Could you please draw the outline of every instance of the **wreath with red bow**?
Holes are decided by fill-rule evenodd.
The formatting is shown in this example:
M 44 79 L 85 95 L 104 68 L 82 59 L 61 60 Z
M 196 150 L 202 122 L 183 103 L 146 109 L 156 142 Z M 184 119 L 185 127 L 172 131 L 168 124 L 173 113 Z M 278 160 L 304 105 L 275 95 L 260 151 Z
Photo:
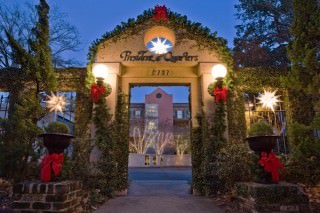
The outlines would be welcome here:
M 283 165 L 278 158 L 273 152 L 270 152 L 268 155 L 266 152 L 262 152 L 261 155 L 261 157 L 258 163 L 259 163 L 260 166 L 264 167 L 264 169 L 267 173 L 271 173 L 272 179 L 272 180 L 274 183 L 278 183 L 280 178 L 280 171 L 283 172 L 284 172 L 284 167 Z
M 112 89 L 110 85 L 108 84 L 98 85 L 100 84 L 92 84 L 91 87 L 91 98 L 93 103 L 99 103 L 102 96 L 104 96 L 106 97 L 110 95 L 112 91 Z
M 41 181 L 46 182 L 50 182 L 52 178 L 52 172 L 55 177 L 59 176 L 60 173 L 62 169 L 62 164 L 64 160 L 64 158 L 63 153 L 58 154 L 56 153 L 52 153 L 54 154 L 49 154 L 44 157 L 41 162 L 42 169 L 41 170 L 41 176 L 40 174 Z
M 228 87 L 224 86 L 223 85 L 220 89 L 220 87 L 216 86 L 216 83 L 213 83 L 209 84 L 208 88 L 208 92 L 210 95 L 215 97 L 215 101 L 216 103 L 225 102 L 227 101 L 228 91 Z

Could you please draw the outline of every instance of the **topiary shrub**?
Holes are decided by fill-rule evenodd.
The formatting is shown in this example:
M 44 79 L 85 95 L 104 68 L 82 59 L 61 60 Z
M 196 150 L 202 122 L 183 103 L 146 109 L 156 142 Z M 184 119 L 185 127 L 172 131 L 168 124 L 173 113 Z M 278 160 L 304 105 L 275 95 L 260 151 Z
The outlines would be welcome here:
M 248 130 L 248 136 L 252 137 L 253 136 L 260 136 L 269 135 L 273 135 L 273 130 L 271 125 L 264 121 L 259 121 L 257 122 L 252 124 Z
M 47 133 L 57 133 L 66 134 L 70 134 L 70 130 L 69 126 L 64 123 L 57 121 L 53 122 L 51 122 L 45 129 Z

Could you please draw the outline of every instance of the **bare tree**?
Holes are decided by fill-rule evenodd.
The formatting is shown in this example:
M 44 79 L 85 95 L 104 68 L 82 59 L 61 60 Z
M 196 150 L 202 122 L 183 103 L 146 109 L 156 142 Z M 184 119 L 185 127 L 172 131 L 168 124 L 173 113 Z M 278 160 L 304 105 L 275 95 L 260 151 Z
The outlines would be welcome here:
M 177 154 L 178 156 L 182 157 L 184 154 L 189 148 L 190 144 L 190 140 L 188 136 L 186 135 L 180 135 L 182 134 L 175 136 L 175 142 Z
M 173 144 L 173 140 L 174 138 L 172 132 L 162 132 L 158 131 L 158 132 L 153 133 L 153 139 L 152 137 L 153 145 L 153 146 L 157 155 L 160 156 L 162 155 L 165 147 Z
M 14 66 L 17 66 L 16 62 L 13 57 L 13 53 L 6 35 L 5 34 L 6 30 L 10 34 L 27 50 L 31 50 L 30 41 L 34 40 L 33 28 L 38 18 L 38 15 L 34 6 L 28 3 L 23 6 L 25 7 L 15 6 L 10 8 L 0 3 L 0 68 L 6 68 Z M 73 59 L 64 59 L 62 55 L 69 51 L 74 52 L 79 50 L 80 42 L 79 35 L 76 28 L 65 20 L 66 15 L 60 12 L 57 8 L 53 8 L 50 12 L 49 16 L 50 28 L 50 39 L 49 43 L 52 53 L 52 60 L 54 67 L 65 67 L 79 64 Z
M 136 153 L 141 154 L 145 154 L 148 148 L 151 147 L 152 143 L 152 140 L 154 136 L 153 134 L 147 133 L 146 128 L 143 128 L 145 129 L 141 131 L 141 127 L 137 126 L 135 127 L 133 127 L 132 135 L 132 139 L 129 144 L 131 149 L 135 151 Z

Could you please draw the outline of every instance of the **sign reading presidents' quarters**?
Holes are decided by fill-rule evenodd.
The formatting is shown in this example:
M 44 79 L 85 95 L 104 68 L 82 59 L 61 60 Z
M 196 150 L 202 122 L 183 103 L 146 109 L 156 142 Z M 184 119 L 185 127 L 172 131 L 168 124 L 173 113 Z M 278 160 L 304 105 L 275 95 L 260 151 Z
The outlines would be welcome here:
M 199 60 L 198 56 L 193 55 L 189 55 L 189 53 L 185 52 L 181 55 L 175 55 L 171 52 L 161 55 L 151 55 L 147 54 L 148 52 L 149 51 L 144 51 L 142 50 L 135 53 L 131 51 L 127 50 L 125 51 L 124 51 L 120 54 L 120 58 L 124 61 L 129 62 L 161 62 L 159 61 L 171 62 L 175 63 L 178 62 L 196 62 Z

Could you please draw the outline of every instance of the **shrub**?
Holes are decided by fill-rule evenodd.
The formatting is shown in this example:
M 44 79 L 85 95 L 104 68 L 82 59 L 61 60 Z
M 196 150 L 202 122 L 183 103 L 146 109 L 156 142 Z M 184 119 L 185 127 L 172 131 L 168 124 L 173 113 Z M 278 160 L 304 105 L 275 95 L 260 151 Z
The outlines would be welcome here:
M 49 133 L 56 133 L 69 134 L 70 132 L 70 128 L 65 124 L 61 122 L 55 121 L 56 122 L 51 122 L 46 128 L 46 132 Z
M 314 137 L 312 133 L 312 128 L 308 126 L 299 123 L 295 123 L 290 125 L 288 129 L 289 137 L 289 141 L 291 149 L 288 159 L 286 163 L 287 173 L 287 180 L 293 182 L 299 182 L 304 183 L 310 185 L 314 185 L 320 183 L 320 140 Z
M 253 160 L 252 157 L 254 156 L 250 152 L 248 145 L 244 143 L 240 143 L 236 144 L 229 144 L 220 150 L 217 157 L 217 174 L 220 180 L 224 180 L 225 185 L 227 190 L 232 188 L 236 182 L 246 181 L 250 181 L 253 179 L 252 176 L 251 168 Z
M 249 129 L 248 132 L 248 136 L 252 136 L 267 135 L 273 135 L 273 131 L 272 126 L 267 123 L 264 121 L 259 121 L 257 122 L 252 124 Z

